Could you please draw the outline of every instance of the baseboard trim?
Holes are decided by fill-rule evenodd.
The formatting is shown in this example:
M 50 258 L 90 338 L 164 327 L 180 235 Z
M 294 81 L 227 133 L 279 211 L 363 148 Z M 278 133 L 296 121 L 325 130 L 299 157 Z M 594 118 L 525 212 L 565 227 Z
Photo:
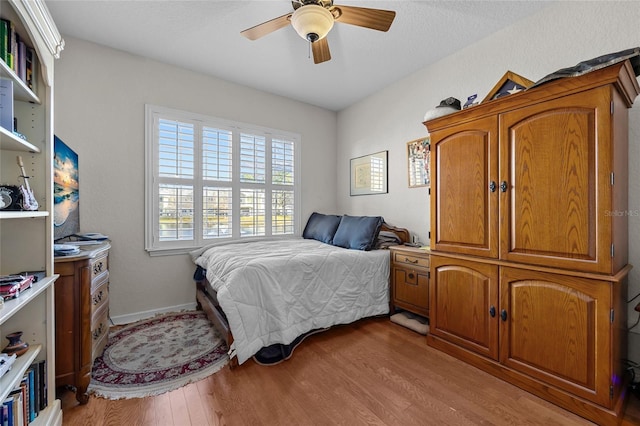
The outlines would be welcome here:
M 124 315 L 114 316 L 111 317 L 111 322 L 115 325 L 123 325 L 132 323 L 138 321 L 147 319 L 162 314 L 173 312 L 177 312 L 191 310 L 196 310 L 196 302 L 186 304 L 167 307 L 164 308 L 134 313 Z

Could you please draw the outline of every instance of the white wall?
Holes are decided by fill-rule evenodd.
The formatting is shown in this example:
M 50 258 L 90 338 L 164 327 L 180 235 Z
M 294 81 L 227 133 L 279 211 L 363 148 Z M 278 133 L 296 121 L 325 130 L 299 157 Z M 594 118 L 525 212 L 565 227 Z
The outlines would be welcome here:
M 110 292 L 111 317 L 118 323 L 195 302 L 195 288 L 191 277 L 194 267 L 187 255 L 150 257 L 144 249 L 144 104 L 150 103 L 302 134 L 302 214 L 303 222 L 314 211 L 335 212 L 336 113 L 329 111 L 125 53 L 66 36 L 66 47 L 55 66 L 55 133 L 79 154 L 80 200 L 80 219 L 83 232 L 100 231 L 112 238 Z
M 572 2 L 554 3 L 534 16 L 521 21 L 502 31 L 484 39 L 400 81 L 371 97 L 338 113 L 338 211 L 350 214 L 381 214 L 392 224 L 408 228 L 426 243 L 430 225 L 428 191 L 424 188 L 408 188 L 406 142 L 428 134 L 422 123 L 425 112 L 439 104 L 442 99 L 452 96 L 464 103 L 469 95 L 476 93 L 481 101 L 508 69 L 534 82 L 554 71 L 600 55 L 640 46 L 640 9 L 635 2 Z M 631 272 L 629 282 L 629 299 L 640 292 L 640 129 L 640 99 L 636 99 L 634 107 L 630 111 L 629 189 L 630 263 L 636 266 Z M 349 197 L 349 158 L 389 149 L 389 193 L 384 195 Z M 640 325 L 630 333 L 630 358 L 640 363 L 640 333 Z M 640 297 L 629 305 L 629 324 L 633 324 L 639 316 L 632 308 L 640 301 Z

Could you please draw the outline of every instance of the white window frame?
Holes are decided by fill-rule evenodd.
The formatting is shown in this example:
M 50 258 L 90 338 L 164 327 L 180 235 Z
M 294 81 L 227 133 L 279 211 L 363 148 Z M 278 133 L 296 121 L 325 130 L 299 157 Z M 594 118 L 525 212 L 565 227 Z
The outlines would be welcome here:
M 181 254 L 187 253 L 208 244 L 227 241 L 273 238 L 287 238 L 301 235 L 301 139 L 299 134 L 204 115 L 155 105 L 145 104 L 145 249 L 151 256 Z M 194 231 L 193 240 L 159 241 L 159 161 L 157 125 L 159 118 L 193 124 L 195 128 L 194 155 L 195 166 L 193 184 Z M 233 133 L 233 178 L 230 186 L 233 192 L 233 228 L 231 237 L 202 238 L 202 193 L 203 189 L 202 168 L 202 153 L 201 130 L 203 126 L 229 130 Z M 264 136 L 268 139 L 280 139 L 294 142 L 294 184 L 285 186 L 271 183 L 271 144 L 267 142 L 267 163 L 265 184 L 241 184 L 239 178 L 239 141 L 240 133 L 247 133 Z M 240 190 L 248 187 L 264 188 L 267 195 L 265 205 L 265 236 L 241 237 L 240 232 L 240 220 L 239 197 Z M 294 194 L 294 215 L 293 234 L 272 235 L 271 226 L 271 191 L 278 189 L 292 190 Z

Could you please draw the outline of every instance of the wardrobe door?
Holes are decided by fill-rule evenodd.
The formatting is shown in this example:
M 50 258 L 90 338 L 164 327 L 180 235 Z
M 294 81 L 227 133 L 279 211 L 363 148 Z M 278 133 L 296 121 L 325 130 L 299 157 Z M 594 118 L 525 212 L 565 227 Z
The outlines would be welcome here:
M 611 235 L 612 178 L 613 168 L 611 138 L 611 96 L 609 87 L 603 87 L 505 113 L 500 116 L 501 183 L 506 189 L 500 199 L 501 225 L 500 258 L 514 262 L 594 272 L 612 273 L 612 242 Z
M 431 235 L 431 246 L 432 250 L 496 258 L 498 254 L 498 162 L 497 117 L 489 117 L 437 131 L 431 134 L 431 166 L 432 174 L 431 197 L 431 220 L 434 225 Z
M 505 313 L 500 322 L 500 360 L 505 366 L 523 373 L 527 376 L 605 406 L 611 404 L 610 388 L 613 384 L 611 371 L 611 295 L 612 283 L 604 281 L 519 269 L 502 267 L 500 275 L 500 310 Z
M 498 267 L 494 265 L 432 255 L 431 260 L 430 299 L 430 333 L 444 340 L 485 356 L 492 359 L 498 360 L 498 329 L 499 325 L 498 296 Z

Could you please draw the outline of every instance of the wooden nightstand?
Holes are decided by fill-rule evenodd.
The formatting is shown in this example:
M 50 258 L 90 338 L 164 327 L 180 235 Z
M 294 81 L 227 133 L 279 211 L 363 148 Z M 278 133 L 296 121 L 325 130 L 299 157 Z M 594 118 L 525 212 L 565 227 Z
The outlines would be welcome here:
M 395 313 L 396 308 L 401 308 L 419 315 L 429 317 L 429 261 L 430 251 L 426 249 L 403 246 L 390 246 L 391 261 L 390 276 L 391 289 L 390 314 Z

